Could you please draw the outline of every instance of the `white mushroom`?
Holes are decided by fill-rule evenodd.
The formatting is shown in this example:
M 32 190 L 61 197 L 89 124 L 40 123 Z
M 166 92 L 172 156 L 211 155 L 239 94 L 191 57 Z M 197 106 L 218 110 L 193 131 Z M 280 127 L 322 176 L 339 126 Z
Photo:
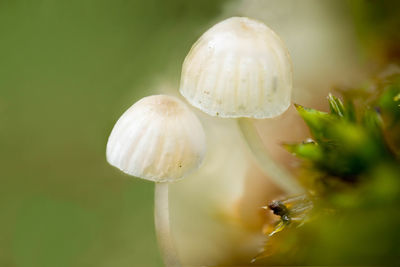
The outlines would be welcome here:
M 110 164 L 130 175 L 156 182 L 155 197 L 155 221 L 158 239 L 166 266 L 181 266 L 172 240 L 172 236 L 170 232 L 168 200 L 168 183 L 182 179 L 186 175 L 199 167 L 204 157 L 206 145 L 204 132 L 201 123 L 191 110 L 181 101 L 173 97 L 162 95 L 154 95 L 142 99 L 129 108 L 119 119 L 113 129 L 107 143 L 107 159 Z
M 295 194 L 303 192 L 302 188 L 290 173 L 275 163 L 265 151 L 252 121 L 243 117 L 260 119 L 276 117 L 286 111 L 290 104 L 292 88 L 292 68 L 290 56 L 284 44 L 274 32 L 261 22 L 243 17 L 232 17 L 215 25 L 205 32 L 193 46 L 185 59 L 182 69 L 180 91 L 189 103 L 210 115 L 228 118 L 240 118 L 239 125 L 250 148 L 257 159 L 261 168 L 279 185 L 285 189 L 288 193 Z
M 245 17 L 234 17 L 225 20 L 215 25 L 203 34 L 192 47 L 183 64 L 180 92 L 192 105 L 211 115 L 223 117 L 233 117 L 268 118 L 275 117 L 286 111 L 290 104 L 292 85 L 292 71 L 291 60 L 287 50 L 283 43 L 277 35 L 263 23 Z

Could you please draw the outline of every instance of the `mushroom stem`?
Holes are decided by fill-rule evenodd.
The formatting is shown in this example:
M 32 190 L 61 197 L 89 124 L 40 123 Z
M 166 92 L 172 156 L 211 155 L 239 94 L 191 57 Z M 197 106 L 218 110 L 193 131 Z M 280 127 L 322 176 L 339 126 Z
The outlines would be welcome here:
M 155 188 L 155 225 L 158 243 L 162 256 L 165 266 L 170 267 L 179 267 L 182 265 L 179 261 L 177 251 L 174 244 L 171 232 L 170 224 L 169 211 L 169 196 L 168 183 L 156 183 Z
M 240 118 L 237 120 L 240 129 L 246 141 L 248 146 L 255 158 L 259 166 L 264 173 L 277 185 L 283 189 L 289 194 L 299 194 L 304 193 L 304 189 L 302 187 L 298 182 L 288 171 L 277 164 L 272 158 L 266 149 L 263 148 L 263 144 L 252 119 L 246 118 Z

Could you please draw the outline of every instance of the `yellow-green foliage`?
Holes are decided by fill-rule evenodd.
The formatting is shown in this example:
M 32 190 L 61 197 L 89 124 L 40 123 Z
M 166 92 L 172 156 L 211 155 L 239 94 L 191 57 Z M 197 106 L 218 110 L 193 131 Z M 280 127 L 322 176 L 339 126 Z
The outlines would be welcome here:
M 376 81 L 373 85 L 376 89 L 360 102 L 354 93 L 350 99 L 341 100 L 331 95 L 328 98 L 331 110 L 329 114 L 297 105 L 297 110 L 308 126 L 313 140 L 297 144 L 286 145 L 287 149 L 304 160 L 304 174 L 301 178 L 309 188 L 310 197 L 314 203 L 314 207 L 308 220 L 300 227 L 288 227 L 269 240 L 267 250 L 274 246 L 275 253 L 267 258 L 268 264 L 293 264 L 297 265 L 310 264 L 346 264 L 367 265 L 400 264 L 400 238 L 400 168 L 398 139 L 400 135 L 399 124 L 400 112 L 398 96 L 400 92 L 400 74 Z

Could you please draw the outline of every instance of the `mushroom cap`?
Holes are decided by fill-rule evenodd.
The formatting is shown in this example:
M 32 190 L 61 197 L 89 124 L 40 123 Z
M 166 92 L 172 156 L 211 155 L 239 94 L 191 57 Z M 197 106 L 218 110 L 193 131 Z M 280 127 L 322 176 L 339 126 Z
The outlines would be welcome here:
M 205 153 L 206 144 L 204 131 L 200 122 L 194 113 L 182 102 L 176 98 L 164 95 L 156 95 L 143 98 L 130 107 L 119 119 L 115 125 L 108 140 L 106 155 L 109 163 L 130 175 L 157 182 L 169 182 L 181 179 L 190 172 L 198 168 L 202 161 Z
M 209 115 L 224 117 L 234 117 L 269 118 L 275 117 L 286 111 L 290 104 L 292 87 L 292 63 L 287 49 L 279 37 L 269 28 L 261 22 L 244 17 L 232 17 L 217 24 L 204 33 L 192 47 L 183 64 L 181 77 L 180 92 L 191 104 Z

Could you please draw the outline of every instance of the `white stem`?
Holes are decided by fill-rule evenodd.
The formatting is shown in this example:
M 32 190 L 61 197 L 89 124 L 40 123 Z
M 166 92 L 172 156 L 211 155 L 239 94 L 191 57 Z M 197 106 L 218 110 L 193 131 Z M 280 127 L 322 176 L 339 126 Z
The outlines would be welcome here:
M 266 175 L 271 178 L 272 181 L 283 189 L 289 194 L 299 194 L 304 193 L 304 189 L 302 187 L 298 182 L 288 171 L 277 164 L 271 157 L 268 153 L 264 146 L 262 142 L 252 119 L 244 118 L 239 118 L 238 123 L 239 127 L 247 143 L 259 166 Z
M 181 265 L 178 258 L 177 250 L 176 250 L 171 232 L 169 214 L 169 210 L 168 183 L 156 183 L 155 188 L 155 225 L 158 242 L 159 246 L 165 266 L 170 267 L 180 267 Z

